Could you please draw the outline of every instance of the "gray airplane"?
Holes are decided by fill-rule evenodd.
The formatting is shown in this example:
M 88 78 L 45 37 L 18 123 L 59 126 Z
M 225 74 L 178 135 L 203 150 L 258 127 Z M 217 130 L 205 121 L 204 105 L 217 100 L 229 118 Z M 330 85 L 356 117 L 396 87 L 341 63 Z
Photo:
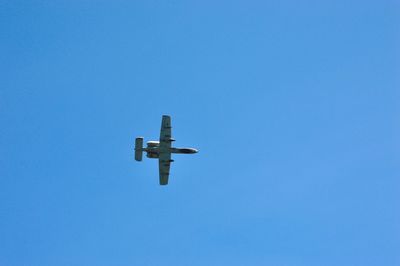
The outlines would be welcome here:
M 136 138 L 135 143 L 135 161 L 142 161 L 142 157 L 143 151 L 147 153 L 148 158 L 159 158 L 159 181 L 160 185 L 167 185 L 169 176 L 170 169 L 170 165 L 174 160 L 171 159 L 171 153 L 184 154 L 190 154 L 197 153 L 198 150 L 191 148 L 175 148 L 170 145 L 174 140 L 171 136 L 171 118 L 167 115 L 163 115 L 162 118 L 160 137 L 159 141 L 147 141 L 147 147 L 143 149 L 143 137 Z

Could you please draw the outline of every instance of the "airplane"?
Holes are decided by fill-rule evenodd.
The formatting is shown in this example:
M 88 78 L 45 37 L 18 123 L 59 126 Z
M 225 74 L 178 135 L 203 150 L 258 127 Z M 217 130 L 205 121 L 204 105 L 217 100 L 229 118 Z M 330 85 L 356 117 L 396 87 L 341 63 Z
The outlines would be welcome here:
M 172 147 L 171 143 L 176 140 L 171 137 L 171 118 L 167 115 L 163 115 L 162 118 L 161 128 L 159 141 L 147 141 L 147 147 L 143 149 L 143 137 L 137 137 L 135 140 L 135 161 L 142 161 L 142 156 L 143 152 L 147 152 L 146 156 L 149 158 L 159 158 L 159 185 L 167 185 L 169 177 L 170 169 L 170 165 L 174 160 L 171 159 L 171 153 L 180 154 L 193 154 L 198 152 L 198 150 L 193 148 L 178 148 Z

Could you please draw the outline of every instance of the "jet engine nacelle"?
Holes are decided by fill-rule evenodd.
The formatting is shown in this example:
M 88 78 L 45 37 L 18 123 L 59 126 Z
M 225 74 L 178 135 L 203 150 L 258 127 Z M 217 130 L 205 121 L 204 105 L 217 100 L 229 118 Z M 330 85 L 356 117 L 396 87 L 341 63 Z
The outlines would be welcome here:
M 159 142 L 157 141 L 148 141 L 147 143 L 147 147 L 151 148 L 152 147 L 158 147 L 159 146 Z
M 159 155 L 157 153 L 151 152 L 147 152 L 147 155 L 145 155 L 149 158 L 159 158 Z

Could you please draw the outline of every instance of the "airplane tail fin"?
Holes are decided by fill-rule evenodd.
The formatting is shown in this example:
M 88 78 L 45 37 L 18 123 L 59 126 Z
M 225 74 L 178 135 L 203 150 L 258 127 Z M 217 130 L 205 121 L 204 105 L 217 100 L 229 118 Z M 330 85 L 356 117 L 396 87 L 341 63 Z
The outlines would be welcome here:
M 143 138 L 141 137 L 139 137 L 135 139 L 135 160 L 138 161 L 142 161 L 143 147 Z

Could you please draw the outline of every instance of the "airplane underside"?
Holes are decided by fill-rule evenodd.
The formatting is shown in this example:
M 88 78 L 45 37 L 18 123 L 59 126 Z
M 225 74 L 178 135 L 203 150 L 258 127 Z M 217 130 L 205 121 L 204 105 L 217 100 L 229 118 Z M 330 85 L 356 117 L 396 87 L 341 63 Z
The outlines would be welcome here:
M 142 161 L 143 152 L 146 152 L 146 157 L 150 158 L 159 159 L 159 175 L 160 185 L 167 185 L 169 175 L 170 165 L 174 160 L 171 159 L 171 154 L 191 154 L 199 152 L 193 148 L 176 148 L 171 146 L 171 144 L 174 140 L 171 136 L 171 120 L 169 116 L 163 114 L 159 141 L 148 141 L 146 147 L 143 147 L 143 138 L 141 137 L 136 138 L 135 143 L 135 161 Z

